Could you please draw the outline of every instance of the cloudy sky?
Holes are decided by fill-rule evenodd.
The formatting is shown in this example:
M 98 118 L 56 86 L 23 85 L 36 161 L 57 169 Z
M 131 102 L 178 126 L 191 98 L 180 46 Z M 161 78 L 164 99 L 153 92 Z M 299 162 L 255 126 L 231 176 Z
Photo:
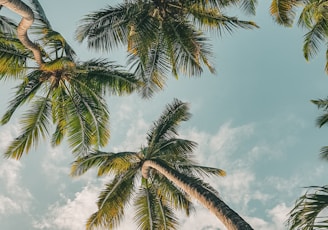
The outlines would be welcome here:
M 221 37 L 211 36 L 215 56 L 213 61 L 218 73 L 214 75 L 205 72 L 201 78 L 181 78 L 177 80 L 170 78 L 164 91 L 159 93 L 149 100 L 143 100 L 137 95 L 108 98 L 111 115 L 111 139 L 107 151 L 134 150 L 145 142 L 145 135 L 152 122 L 157 119 L 166 105 L 176 98 L 190 103 L 193 116 L 191 120 L 183 124 L 180 130 L 181 136 L 199 143 L 196 153 L 201 164 L 221 168 L 227 171 L 227 177 L 210 179 L 211 184 L 219 191 L 223 200 L 249 222 L 256 230 L 278 230 L 285 229 L 284 222 L 297 197 L 303 193 L 305 186 L 327 184 L 327 163 L 319 161 L 319 149 L 328 143 L 327 137 L 328 129 L 315 127 L 315 119 L 321 113 L 309 100 L 328 97 L 328 77 L 324 72 L 325 59 L 324 50 L 310 62 L 306 62 L 302 55 L 303 31 L 297 28 L 284 28 L 275 24 L 269 15 L 269 1 L 261 1 L 257 9 L 257 15 L 251 18 L 239 12 L 240 18 L 254 20 L 262 28 L 255 30 L 239 30 L 232 34 L 225 34 Z M 0 230 L 33 230 L 37 229 L 52 230 L 81 230 L 88 216 L 96 210 L 95 202 L 102 185 L 109 178 L 96 178 L 95 172 L 91 171 L 80 178 L 70 178 L 68 174 L 73 157 L 64 145 L 53 150 L 46 140 L 19 161 L 0 158 Z M 58 0 L 54 1 L 40 0 L 48 17 L 54 28 L 63 34 L 75 49 L 82 60 L 101 56 L 96 53 L 87 50 L 85 46 L 75 43 L 73 37 L 78 20 L 84 15 L 92 10 L 99 9 L 107 4 L 115 5 L 119 1 L 99 0 Z M 198 204 L 197 209 L 188 219 L 181 214 L 181 229 L 190 229 L 213 230 L 224 229 L 218 220 Z M 0 150 L 4 151 L 9 142 L 18 134 L 18 115 L 12 122 L 0 128 Z M 4 113 L 8 100 L 12 97 L 14 82 L 1 82 L 0 114 Z M 129 209 L 126 218 L 119 229 L 136 229 L 132 219 L 134 209 Z M 102 56 L 123 63 L 124 49 Z

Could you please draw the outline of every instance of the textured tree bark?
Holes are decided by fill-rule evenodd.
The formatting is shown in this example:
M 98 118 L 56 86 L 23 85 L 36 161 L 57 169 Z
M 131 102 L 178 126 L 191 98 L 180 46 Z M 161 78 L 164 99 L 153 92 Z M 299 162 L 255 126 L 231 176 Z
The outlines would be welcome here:
M 201 203 L 214 214 L 215 214 L 220 221 L 225 225 L 228 230 L 254 230 L 250 225 L 228 206 L 214 193 L 201 186 L 191 183 L 189 178 L 188 182 L 188 176 L 184 175 L 173 169 L 167 167 L 160 162 L 152 160 L 147 160 L 143 163 L 142 170 L 142 176 L 147 179 L 149 176 L 149 169 L 152 168 L 156 170 L 179 187 L 192 197 L 196 199 Z
M 35 59 L 38 65 L 42 66 L 43 62 L 41 52 L 38 46 L 30 40 L 27 34 L 27 31 L 33 23 L 34 21 L 34 16 L 33 12 L 30 7 L 20 0 L 0 0 L 0 4 L 14 12 L 20 15 L 22 18 L 17 28 L 17 36 L 18 38 L 24 46 L 32 51 Z

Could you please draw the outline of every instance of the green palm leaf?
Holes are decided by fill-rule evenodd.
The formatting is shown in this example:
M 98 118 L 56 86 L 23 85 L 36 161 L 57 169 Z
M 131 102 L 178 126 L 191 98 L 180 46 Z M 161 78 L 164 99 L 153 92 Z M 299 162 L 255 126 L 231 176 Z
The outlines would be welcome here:
M 135 174 L 129 172 L 125 174 L 119 174 L 114 178 L 112 182 L 107 184 L 104 190 L 100 193 L 98 203 L 97 201 L 98 211 L 91 216 L 88 220 L 86 226 L 87 229 L 93 229 L 97 227 L 101 227 L 111 229 L 117 227 L 121 221 L 124 215 L 124 206 L 129 200 L 133 193 Z
M 51 114 L 51 107 L 50 102 L 48 97 L 39 97 L 33 104 L 31 108 L 23 117 L 20 123 L 22 126 L 22 130 L 24 130 L 21 135 L 20 135 L 10 144 L 5 153 L 5 157 L 10 158 L 20 159 L 24 152 L 28 152 L 32 145 L 36 145 L 41 135 L 44 139 L 48 132 L 47 128 Z
M 219 176 L 225 176 L 226 174 L 226 172 L 224 170 L 212 167 L 207 167 L 199 165 L 193 165 L 187 164 L 189 165 L 185 165 L 181 164 L 183 165 L 179 165 L 179 168 L 183 171 L 189 171 L 193 174 L 197 175 L 198 176 L 212 176 L 210 175 Z
M 304 1 L 302 0 L 297 0 L 293 1 L 287 0 L 272 0 L 270 8 L 270 12 L 274 19 L 277 23 L 286 26 L 292 26 L 293 23 L 295 18 L 296 12 L 296 8 Z
M 5 77 L 14 77 L 18 78 L 20 75 L 25 73 L 26 62 L 28 58 L 32 58 L 32 56 L 31 52 L 24 47 L 23 46 L 16 37 L 13 37 L 13 35 L 5 34 L 0 33 L 0 79 L 4 78 Z
M 66 103 L 68 103 L 69 97 L 66 92 L 64 87 L 58 87 L 53 90 L 52 99 L 52 109 L 52 113 L 53 123 L 56 124 L 56 129 L 52 136 L 51 142 L 52 146 L 58 146 L 62 141 L 65 135 L 67 130 L 66 128 L 68 124 L 67 125 L 68 118 L 65 107 Z M 58 83 L 61 84 L 65 84 L 62 82 Z
M 161 229 L 163 230 L 176 229 L 177 225 L 177 220 L 174 215 L 172 209 L 168 206 L 169 202 L 164 202 L 161 198 L 157 196 L 156 191 L 153 187 L 153 184 L 149 187 L 145 187 L 140 189 L 135 199 L 134 200 L 134 204 L 136 208 L 136 214 L 134 218 L 138 225 L 138 229 Z
M 77 155 L 85 154 L 90 151 L 90 146 L 92 146 L 93 133 L 92 128 L 88 121 L 84 115 L 85 115 L 84 111 L 85 107 L 81 101 L 83 100 L 77 92 L 71 92 L 69 96 L 70 96 L 70 100 L 68 101 L 66 105 L 68 121 L 67 130 L 68 140 L 73 153 Z
M 320 128 L 327 123 L 328 119 L 328 112 L 327 114 L 328 108 L 328 99 L 319 99 L 317 100 L 311 100 L 311 102 L 315 104 L 316 106 L 317 104 L 318 109 L 323 109 L 323 110 L 325 113 L 317 118 L 316 123 Z
M 326 160 L 328 160 L 328 146 L 323 146 L 325 147 L 322 147 L 320 151 L 320 155 L 321 159 Z
M 148 144 L 151 147 L 156 143 L 162 139 L 165 139 L 173 136 L 177 134 L 176 128 L 178 127 L 181 121 L 187 121 L 192 116 L 189 112 L 189 107 L 187 103 L 184 103 L 176 99 L 171 104 L 167 106 L 160 118 L 155 122 L 154 122 L 153 126 L 147 136 Z
M 39 79 L 41 72 L 39 71 L 32 71 L 27 77 L 27 81 L 24 81 L 23 83 L 16 87 L 17 89 L 16 93 L 14 97 L 9 103 L 9 107 L 8 109 L 1 119 L 1 125 L 5 124 L 9 121 L 16 109 L 28 101 L 32 99 L 42 84 L 39 80 Z
M 88 39 L 88 47 L 100 50 L 106 50 L 111 49 L 127 42 L 126 38 L 128 33 L 126 27 L 129 16 L 133 15 L 133 9 L 130 4 L 120 4 L 116 8 L 109 6 L 106 8 L 85 16 L 81 21 L 81 24 L 78 28 L 76 32 L 76 39 L 81 42 L 86 39 Z
M 326 41 L 326 36 L 328 29 L 328 24 L 327 20 L 323 19 L 322 19 L 315 24 L 309 32 L 305 34 L 303 50 L 304 56 L 306 60 L 308 60 L 317 54 L 319 50 L 320 49 L 319 44 Z
M 93 145 L 101 147 L 106 145 L 108 141 L 110 135 L 109 130 L 109 114 L 105 100 L 91 90 L 93 89 L 89 87 L 85 84 L 81 84 L 79 81 L 80 84 L 77 86 L 81 89 L 76 90 L 76 96 L 79 98 L 77 103 L 80 103 L 76 106 L 81 107 L 84 114 L 84 117 L 87 121 L 93 131 L 92 136 L 92 141 L 91 141 Z M 71 80 L 76 82 L 75 78 Z
M 328 225 L 327 216 L 324 214 L 320 217 L 321 212 L 328 207 L 328 186 L 312 186 L 308 187 L 311 193 L 307 192 L 296 201 L 295 207 L 291 210 L 289 219 L 288 220 L 288 224 L 291 230 L 296 229 L 312 230 L 313 229 L 327 229 Z
M 143 188 L 142 190 L 141 188 L 135 199 L 135 203 L 134 204 L 136 208 L 136 212 L 135 219 L 138 225 L 138 229 L 150 229 L 148 230 L 160 229 L 156 225 L 156 212 L 155 207 L 157 203 L 156 198 L 156 196 L 153 191 L 152 191 L 148 188 Z
M 164 87 L 167 76 L 170 71 L 170 61 L 168 56 L 167 58 L 165 51 L 166 47 L 164 45 L 164 41 L 159 41 L 154 43 L 153 47 L 150 49 L 149 53 L 145 54 L 138 53 L 138 55 L 133 54 L 133 53 L 129 55 L 129 61 L 131 69 L 135 69 L 135 75 L 141 76 L 143 84 L 142 87 L 142 94 L 144 98 L 150 97 L 156 92 Z M 158 34 L 158 40 L 162 38 Z
M 116 65 L 112 62 L 107 61 L 103 59 L 93 59 L 88 61 L 81 63 L 77 66 L 77 70 L 79 75 L 77 79 L 85 84 L 89 85 L 93 90 L 102 94 L 111 94 L 118 95 L 129 94 L 139 89 L 142 83 L 135 76 L 135 75 L 123 70 L 121 66 Z
M 203 71 L 201 63 L 209 64 L 207 57 L 211 56 L 211 48 L 209 44 L 207 44 L 207 40 L 201 32 L 197 31 L 190 26 L 184 23 L 171 21 L 163 23 L 164 34 L 169 36 L 165 37 L 166 42 L 167 42 L 169 47 L 174 47 L 173 56 L 174 60 L 170 60 L 171 63 L 175 63 L 177 70 L 189 76 L 199 76 Z M 211 70 L 215 71 L 211 65 L 206 66 Z
M 133 162 L 137 162 L 138 160 L 135 152 L 129 152 L 109 153 L 98 151 L 94 151 L 96 152 L 92 152 L 85 156 L 77 158 L 72 165 L 71 170 L 71 176 L 79 176 L 83 174 L 90 169 L 94 167 L 98 167 L 98 176 L 102 176 L 111 173 L 121 174 L 122 173 L 129 169 L 133 166 Z
M 1 15 L 0 15 L 0 33 L 5 33 L 16 34 L 17 25 L 18 24 L 9 18 Z
M 240 28 L 249 29 L 258 28 L 255 22 L 250 21 L 246 21 L 240 20 L 235 17 L 231 17 L 227 16 L 220 12 L 219 8 L 208 8 L 200 7 L 197 5 L 193 5 L 188 9 L 192 15 L 194 24 L 197 24 L 200 28 L 205 29 L 208 31 L 214 30 L 213 29 L 218 31 L 221 36 L 225 30 L 230 33 L 234 31 L 235 29 Z M 243 8 L 248 11 L 255 13 L 255 5 L 252 5 L 251 1 L 245 0 L 245 6 L 243 3 Z

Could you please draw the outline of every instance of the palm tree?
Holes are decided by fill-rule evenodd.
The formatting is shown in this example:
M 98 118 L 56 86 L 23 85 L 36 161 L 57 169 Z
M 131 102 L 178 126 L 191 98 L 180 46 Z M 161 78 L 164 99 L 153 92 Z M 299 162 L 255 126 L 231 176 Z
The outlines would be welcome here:
M 270 11 L 276 22 L 282 25 L 287 26 L 292 26 L 295 19 L 297 10 L 302 7 L 301 13 L 298 19 L 298 24 L 299 26 L 309 31 L 304 35 L 303 53 L 305 58 L 308 62 L 312 58 L 318 53 L 323 43 L 326 47 L 326 54 L 328 54 L 327 40 L 328 26 L 328 13 L 327 15 L 328 2 L 320 0 L 272 0 Z M 328 74 L 328 55 L 326 55 L 326 63 L 325 70 Z
M 184 139 L 178 138 L 177 128 L 182 121 L 187 121 L 190 117 L 188 104 L 175 99 L 165 110 L 159 119 L 153 125 L 147 135 L 147 146 L 142 147 L 137 151 L 128 151 L 115 153 L 95 151 L 85 156 L 78 157 L 71 167 L 71 176 L 79 176 L 94 167 L 98 168 L 98 176 L 113 175 L 113 179 L 108 183 L 100 194 L 97 202 L 98 210 L 87 220 L 87 229 L 93 229 L 97 227 L 102 227 L 111 229 L 118 226 L 124 215 L 124 210 L 132 198 L 137 209 L 135 218 L 140 229 L 175 229 L 176 221 L 172 210 L 185 210 L 188 215 L 190 208 L 189 197 L 195 198 L 212 212 L 230 229 L 252 229 L 241 217 L 227 206 L 219 197 L 215 189 L 198 177 L 205 175 L 225 175 L 224 171 L 216 168 L 201 166 L 194 161 L 192 152 L 197 143 Z
M 31 103 L 27 112 L 23 114 L 20 124 L 22 132 L 9 146 L 4 156 L 18 159 L 42 138 L 49 134 L 51 122 L 55 127 L 51 141 L 54 146 L 61 143 L 64 137 L 68 137 L 69 144 L 74 154 L 81 154 L 87 152 L 91 146 L 95 148 L 107 145 L 109 134 L 109 114 L 106 103 L 103 97 L 106 93 L 121 94 L 133 92 L 139 86 L 138 79 L 115 64 L 106 60 L 97 59 L 81 62 L 76 59 L 75 53 L 60 33 L 53 30 L 43 11 L 42 7 L 37 0 L 33 0 L 34 14 L 31 8 L 20 1 L 0 1 L 5 6 L 24 16 L 18 28 L 17 37 L 13 36 L 8 40 L 4 39 L 9 35 L 0 35 L 0 45 L 6 52 L 0 54 L 0 63 L 10 63 L 12 71 L 0 71 L 3 78 L 15 75 L 21 78 L 22 82 L 17 86 L 14 98 L 10 101 L 8 109 L 1 119 L 1 125 L 6 124 L 18 108 L 27 103 Z M 37 24 L 32 28 L 39 45 L 32 45 L 27 35 L 27 24 L 31 25 L 34 20 L 35 15 Z
M 130 66 L 138 75 L 143 77 L 145 83 L 144 88 L 144 96 L 150 96 L 156 91 L 164 87 L 167 76 L 171 73 L 177 78 L 181 73 L 188 76 L 199 76 L 203 71 L 203 66 L 206 66 L 212 74 L 215 70 L 209 60 L 212 55 L 211 47 L 204 32 L 215 30 L 220 34 L 224 31 L 232 32 L 236 28 L 257 28 L 256 23 L 249 21 L 245 21 L 239 20 L 235 17 L 230 17 L 223 14 L 221 8 L 234 3 L 242 2 L 242 7 L 249 12 L 254 13 L 256 1 L 250 0 L 238 1 L 240 0 L 224 1 L 213 0 L 209 1 L 144 0 L 142 1 L 130 0 L 116 6 L 117 7 L 108 6 L 107 8 L 91 13 L 83 18 L 80 25 L 77 30 L 76 35 L 77 40 L 81 42 L 86 40 L 89 48 L 102 51 L 107 51 L 121 45 L 127 45 L 128 57 L 128 62 Z
M 325 211 L 328 207 L 328 185 L 325 186 L 312 186 L 308 188 L 312 191 L 311 192 L 307 192 L 296 201 L 295 207 L 291 210 L 289 219 L 288 220 L 289 230 L 299 229 L 305 230 L 322 229 L 328 229 L 328 217 Z

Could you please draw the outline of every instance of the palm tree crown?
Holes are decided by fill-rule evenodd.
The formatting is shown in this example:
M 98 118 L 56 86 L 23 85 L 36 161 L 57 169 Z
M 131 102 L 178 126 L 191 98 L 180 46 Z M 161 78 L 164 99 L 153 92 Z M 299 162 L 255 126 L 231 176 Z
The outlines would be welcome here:
M 115 153 L 95 151 L 86 156 L 79 157 L 72 165 L 71 173 L 74 177 L 81 175 L 91 168 L 97 167 L 99 176 L 111 174 L 113 178 L 100 194 L 97 203 L 98 209 L 89 219 L 87 223 L 87 229 L 93 229 L 97 227 L 102 227 L 111 229 L 118 226 L 123 216 L 126 207 L 132 199 L 136 209 L 135 219 L 140 229 L 177 229 L 177 222 L 173 210 L 184 210 L 187 214 L 191 211 L 190 195 L 200 200 L 206 197 L 206 202 L 213 204 L 219 200 L 217 192 L 213 188 L 198 177 L 205 175 L 225 175 L 224 171 L 216 168 L 201 166 L 196 163 L 192 152 L 196 145 L 193 141 L 177 138 L 177 128 L 182 121 L 187 121 L 190 117 L 188 105 L 176 99 L 166 108 L 161 117 L 153 125 L 147 135 L 147 145 L 142 147 L 137 151 L 128 151 Z M 240 225 L 246 228 L 238 228 L 231 224 L 234 220 L 232 218 L 224 223 L 232 225 L 232 229 L 252 229 L 244 222 Z M 230 211 L 230 217 L 237 214 Z M 222 217 L 222 220 L 230 218 Z
M 143 77 L 145 83 L 144 88 L 144 95 L 149 96 L 155 91 L 162 88 L 165 84 L 166 77 L 171 73 L 177 78 L 179 73 L 189 76 L 199 76 L 203 71 L 203 66 L 207 66 L 211 73 L 215 71 L 209 60 L 212 54 L 210 45 L 204 31 L 216 30 L 220 33 L 225 30 L 230 32 L 237 27 L 248 28 L 253 28 L 257 27 L 255 23 L 248 21 L 241 21 L 234 17 L 230 17 L 225 15 L 221 12 L 220 8 L 240 1 L 176 1 L 170 0 L 166 1 L 152 0 L 137 1 L 127 1 L 114 7 L 110 6 L 106 8 L 92 13 L 84 17 L 76 33 L 76 37 L 80 41 L 86 40 L 89 47 L 98 50 L 107 51 L 122 44 L 127 46 L 130 67 L 135 70 L 138 75 Z M 255 1 L 244 0 L 242 6 L 250 12 L 253 12 L 255 5 Z
M 106 92 L 115 94 L 130 93 L 139 86 L 138 80 L 131 74 L 123 70 L 113 63 L 106 60 L 94 59 L 83 62 L 77 61 L 75 53 L 60 33 L 53 30 L 38 1 L 34 0 L 31 4 L 34 8 L 33 19 L 35 15 L 36 22 L 31 29 L 38 40 L 38 49 L 41 55 L 41 61 L 37 61 L 34 52 L 27 47 L 14 35 L 0 33 L 0 47 L 5 51 L 0 54 L 0 63 L 8 63 L 11 68 L 0 70 L 0 77 L 5 78 L 14 76 L 23 80 L 16 88 L 16 94 L 9 104 L 9 108 L 1 119 L 1 124 L 6 124 L 18 108 L 28 102 L 32 104 L 22 118 L 20 122 L 22 132 L 8 147 L 5 156 L 18 159 L 34 145 L 36 145 L 40 137 L 44 137 L 48 134 L 50 122 L 55 125 L 55 130 L 52 136 L 52 144 L 56 145 L 62 142 L 64 136 L 68 136 L 68 141 L 74 153 L 81 154 L 88 152 L 90 147 L 104 146 L 108 142 L 109 134 L 109 114 L 106 103 L 103 97 Z M 33 65 L 33 61 L 37 62 L 38 66 Z

